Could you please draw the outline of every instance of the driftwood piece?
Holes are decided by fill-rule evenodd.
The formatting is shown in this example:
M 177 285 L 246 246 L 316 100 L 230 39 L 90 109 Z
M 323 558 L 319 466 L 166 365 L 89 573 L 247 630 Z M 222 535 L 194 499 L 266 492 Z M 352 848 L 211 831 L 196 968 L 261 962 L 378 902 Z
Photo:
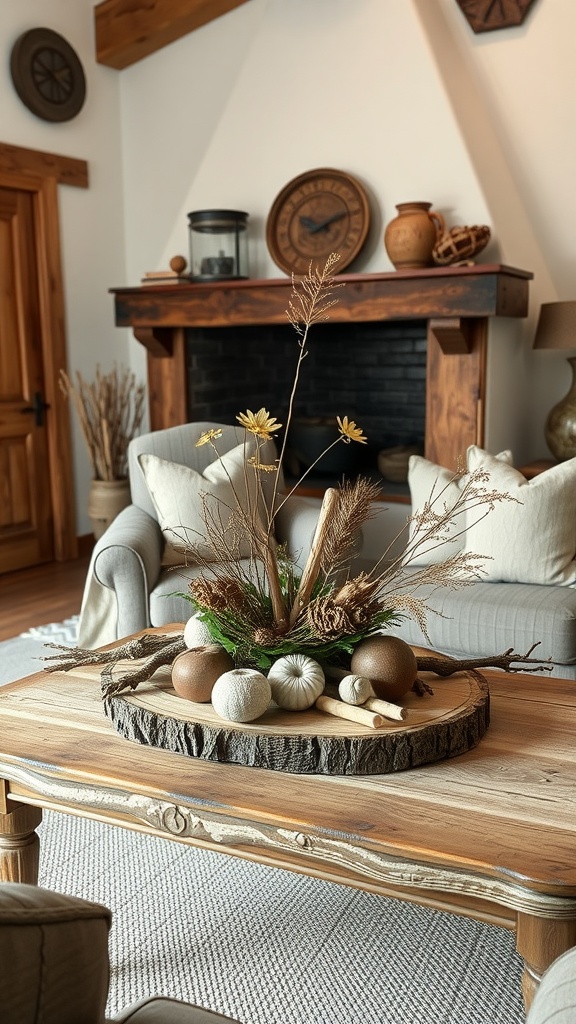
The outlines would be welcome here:
M 363 708 L 376 713 L 378 715 L 389 720 L 398 721 L 403 721 L 407 716 L 407 710 L 399 705 L 371 696 L 358 705 L 350 705 L 348 706 Z M 339 690 L 329 681 L 326 685 L 324 693 L 329 696 L 335 699 L 339 698 Z M 327 669 L 326 674 L 330 677 L 337 679 L 341 678 L 348 674 L 347 670 L 335 669 Z
M 46 642 L 45 647 L 61 651 L 56 655 L 46 656 L 41 659 L 45 662 L 51 662 L 43 667 L 46 672 L 67 671 L 82 665 L 97 664 L 108 665 L 119 661 L 144 658 L 153 655 L 172 644 L 179 638 L 183 638 L 183 631 L 179 633 L 163 634 L 156 634 L 144 633 L 110 649 L 100 649 L 94 650 Z
M 147 681 L 157 669 L 165 665 L 171 665 L 175 658 L 186 649 L 182 632 L 167 634 L 153 634 L 145 633 L 111 649 L 105 650 L 93 650 L 50 643 L 44 646 L 61 651 L 58 655 L 45 656 L 42 660 L 51 663 L 44 666 L 46 672 L 65 671 L 84 665 L 104 665 L 101 675 L 102 696 L 105 700 L 126 689 L 135 689 L 139 683 Z M 114 675 L 114 667 L 119 661 L 139 660 L 138 666 L 126 669 L 120 674 Z
M 139 683 L 148 681 L 156 670 L 165 665 L 171 665 L 175 658 L 187 648 L 182 636 L 163 646 L 161 650 L 156 651 L 141 662 L 138 668 L 125 671 L 120 675 L 114 676 L 114 664 L 110 663 L 106 665 L 101 674 L 102 698 L 106 700 L 128 688 L 135 689 Z
M 463 670 L 483 668 L 499 668 L 509 673 L 522 672 L 551 672 L 553 668 L 552 663 L 543 663 L 540 659 L 532 658 L 531 654 L 540 643 L 540 640 L 531 646 L 526 655 L 522 656 L 514 653 L 514 649 L 510 648 L 501 654 L 477 658 L 459 659 L 441 655 L 416 655 L 418 671 L 430 671 L 439 676 L 446 677 Z
M 302 575 L 297 593 L 290 614 L 289 624 L 291 628 L 298 618 L 303 608 L 308 602 L 319 573 L 322 559 L 324 539 L 329 528 L 334 511 L 339 499 L 338 491 L 334 488 L 328 488 L 325 492 L 309 554 Z

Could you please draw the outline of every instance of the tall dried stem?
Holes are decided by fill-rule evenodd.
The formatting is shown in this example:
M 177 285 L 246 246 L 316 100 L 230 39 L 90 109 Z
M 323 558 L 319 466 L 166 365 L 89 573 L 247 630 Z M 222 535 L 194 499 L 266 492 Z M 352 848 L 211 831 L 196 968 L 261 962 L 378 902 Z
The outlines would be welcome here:
M 138 432 L 143 421 L 145 389 L 144 385 L 138 385 L 134 374 L 125 369 L 120 372 L 116 368 L 108 374 L 103 374 L 97 366 L 94 382 L 90 383 L 85 380 L 80 372 L 76 373 L 74 383 L 62 369 L 60 376 L 60 387 L 63 394 L 72 401 L 88 451 L 94 478 L 107 481 L 123 479 L 127 476 L 127 448 L 130 441 Z

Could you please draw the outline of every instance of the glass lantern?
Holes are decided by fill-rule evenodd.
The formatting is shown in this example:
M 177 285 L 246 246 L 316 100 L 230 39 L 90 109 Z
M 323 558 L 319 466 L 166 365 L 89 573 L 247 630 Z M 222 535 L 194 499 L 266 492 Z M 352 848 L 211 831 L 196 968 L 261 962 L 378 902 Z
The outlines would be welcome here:
M 234 279 L 244 279 L 248 277 L 247 247 L 247 213 L 240 211 L 218 209 L 189 212 L 188 216 L 190 237 L 190 276 L 193 281 L 212 281 Z

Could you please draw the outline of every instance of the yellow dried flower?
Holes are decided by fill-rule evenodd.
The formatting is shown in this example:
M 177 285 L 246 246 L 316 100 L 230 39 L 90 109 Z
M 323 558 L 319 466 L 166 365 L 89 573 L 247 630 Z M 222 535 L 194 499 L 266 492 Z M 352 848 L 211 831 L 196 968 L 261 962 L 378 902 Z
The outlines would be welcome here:
M 265 408 L 261 408 L 256 414 L 249 410 L 245 413 L 241 413 L 236 417 L 240 424 L 249 432 L 265 440 L 270 440 L 274 431 L 278 430 L 283 426 L 274 419 L 269 413 Z
M 346 443 L 353 441 L 366 444 L 368 439 L 364 436 L 361 428 L 356 426 L 354 421 L 349 421 L 347 416 L 344 416 L 342 420 L 337 416 L 337 420 L 341 436 L 343 437 Z
M 221 429 L 211 429 L 202 433 L 195 445 L 197 448 L 211 442 L 222 437 L 222 433 Z

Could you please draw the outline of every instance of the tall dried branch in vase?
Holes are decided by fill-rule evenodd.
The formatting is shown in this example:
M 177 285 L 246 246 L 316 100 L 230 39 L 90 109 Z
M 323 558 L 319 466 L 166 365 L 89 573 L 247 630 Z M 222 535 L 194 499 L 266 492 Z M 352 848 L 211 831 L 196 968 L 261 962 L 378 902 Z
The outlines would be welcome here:
M 345 660 L 362 640 L 397 623 L 405 614 L 415 616 L 426 634 L 427 603 L 415 593 L 421 586 L 461 588 L 476 581 L 482 575 L 482 556 L 462 552 L 440 563 L 409 569 L 421 549 L 442 543 L 448 529 L 474 515 L 486 515 L 498 500 L 510 500 L 508 495 L 489 490 L 482 469 L 465 477 L 456 503 L 449 508 L 442 493 L 431 496 L 424 509 L 412 517 L 414 530 L 401 558 L 389 560 L 386 552 L 371 572 L 352 576 L 346 571 L 360 527 L 373 516 L 380 486 L 362 477 L 326 491 L 308 558 L 302 572 L 274 540 L 274 519 L 278 511 L 327 452 L 337 443 L 367 443 L 361 427 L 345 416 L 335 418 L 335 439 L 287 494 L 282 492 L 281 466 L 303 361 L 308 353 L 309 332 L 315 323 L 329 319 L 330 308 L 338 301 L 336 291 L 344 285 L 334 281 L 339 256 L 332 253 L 322 270 L 310 268 L 307 277 L 294 281 L 287 316 L 297 335 L 298 352 L 284 435 L 278 458 L 269 457 L 272 439 L 282 426 L 266 409 L 241 413 L 236 418 L 246 431 L 243 494 L 234 491 L 234 507 L 221 507 L 217 515 L 207 509 L 204 517 L 205 535 L 214 557 L 204 560 L 189 543 L 189 555 L 202 569 L 185 594 L 209 630 L 213 641 L 223 646 L 239 664 L 266 669 L 279 657 L 299 652 L 327 663 Z M 249 537 L 251 556 L 247 561 L 236 558 L 229 537 Z M 217 457 L 220 431 L 212 429 L 201 435 L 196 444 L 212 446 Z
M 142 423 L 144 412 L 145 386 L 137 383 L 135 375 L 128 370 L 115 368 L 106 375 L 97 367 L 94 381 L 88 383 L 78 370 L 73 382 L 63 369 L 60 374 L 60 386 L 63 393 L 73 404 L 88 451 L 94 480 L 109 481 L 121 480 L 127 478 L 127 445 L 139 431 Z

